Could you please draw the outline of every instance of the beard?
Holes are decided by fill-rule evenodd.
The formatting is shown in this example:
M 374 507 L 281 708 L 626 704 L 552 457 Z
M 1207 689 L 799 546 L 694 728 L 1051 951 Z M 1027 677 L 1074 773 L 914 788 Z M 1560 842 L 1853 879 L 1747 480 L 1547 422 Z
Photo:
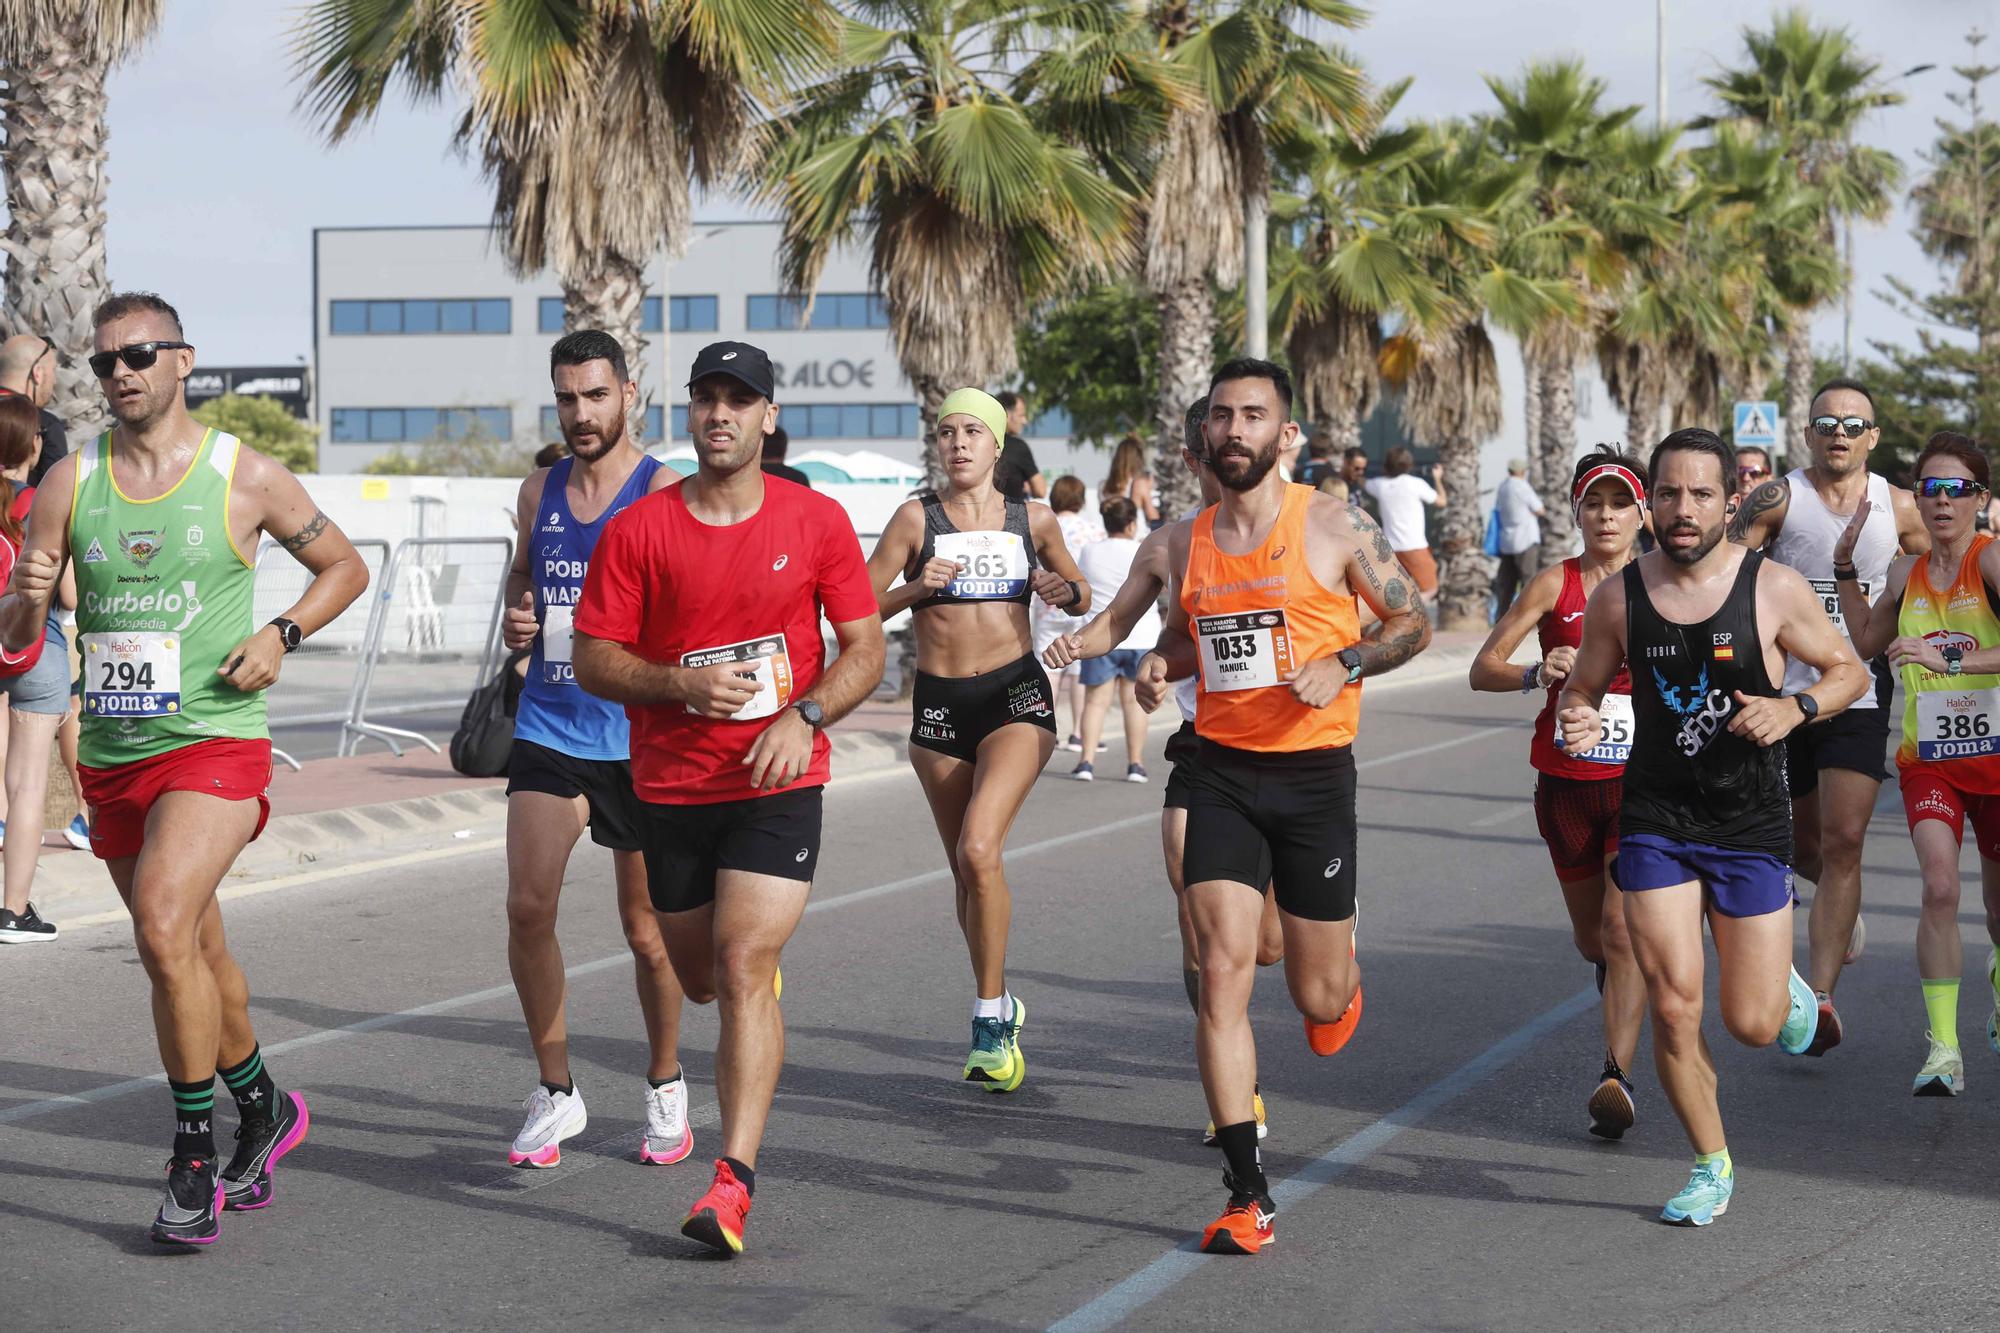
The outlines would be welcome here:
M 1266 449 L 1253 452 L 1248 459 L 1218 450 L 1211 450 L 1208 466 L 1224 487 L 1240 493 L 1255 489 L 1277 464 L 1278 446 L 1275 437 Z M 1225 445 L 1224 450 L 1236 447 Z
M 580 441 L 578 437 L 565 430 L 565 442 L 572 455 L 587 462 L 594 461 L 606 455 L 624 441 L 626 426 L 622 413 L 604 433 L 596 435 L 593 443 Z
M 1706 530 L 1678 524 L 1664 535 L 1659 545 L 1662 552 L 1673 562 L 1685 566 L 1691 566 L 1698 563 L 1720 544 L 1725 532 L 1725 524 L 1717 524 L 1714 528 Z M 1664 538 L 1690 530 L 1699 532 L 1699 539 L 1695 546 L 1687 548 L 1674 547 Z

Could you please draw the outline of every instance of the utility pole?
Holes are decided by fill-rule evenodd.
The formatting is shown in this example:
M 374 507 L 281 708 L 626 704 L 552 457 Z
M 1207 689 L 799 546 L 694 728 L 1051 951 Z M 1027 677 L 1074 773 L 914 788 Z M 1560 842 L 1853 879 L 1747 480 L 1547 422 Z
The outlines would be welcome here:
M 1662 130 L 1667 126 L 1668 108 L 1667 39 L 1667 0 L 1656 0 L 1656 127 Z

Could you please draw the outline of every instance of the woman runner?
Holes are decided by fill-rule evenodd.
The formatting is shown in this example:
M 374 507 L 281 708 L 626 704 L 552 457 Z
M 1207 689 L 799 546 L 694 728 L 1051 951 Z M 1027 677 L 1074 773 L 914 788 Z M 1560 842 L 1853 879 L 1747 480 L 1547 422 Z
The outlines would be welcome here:
M 1606 1060 L 1588 1104 L 1591 1134 L 1615 1140 L 1633 1125 L 1635 1114 L 1629 1074 L 1645 1009 L 1646 993 L 1624 925 L 1619 892 L 1607 869 L 1615 852 L 1624 763 L 1633 737 L 1629 675 L 1620 672 L 1603 704 L 1606 738 L 1588 754 L 1570 755 L 1559 746 L 1555 714 L 1560 687 L 1575 661 L 1588 594 L 1637 557 L 1646 484 L 1645 465 L 1626 452 L 1603 446 L 1577 461 L 1571 496 L 1585 551 L 1535 575 L 1495 625 L 1471 668 L 1472 689 L 1495 692 L 1546 690 L 1545 701 L 1535 725 L 1529 758 L 1537 776 L 1534 800 L 1538 827 L 1553 861 L 1580 954 L 1595 964 L 1602 1003 Z M 1508 661 L 1533 626 L 1538 630 L 1541 654 L 1534 666 L 1518 667 Z
M 1002 498 L 992 482 L 1007 424 L 1003 407 L 983 391 L 963 387 L 944 399 L 936 432 L 938 458 L 948 484 L 904 503 L 892 517 L 868 564 L 884 619 L 911 607 L 918 651 L 909 757 L 926 794 L 955 879 L 957 915 L 969 949 L 975 981 L 972 1045 L 962 1075 L 999 1093 L 1018 1089 L 1026 1073 L 1018 1039 L 1026 1009 L 1005 986 L 1005 963 L 1011 904 L 1001 859 L 1006 835 L 1057 742 L 1053 696 L 1047 676 L 1035 658 L 1027 604 L 1033 596 L 1074 616 L 1088 609 L 1089 597 L 1051 509 Z
M 1906 698 L 1903 737 L 1896 756 L 1904 807 L 1923 880 L 1916 957 L 1929 1025 L 1926 1057 L 1912 1083 L 1915 1096 L 1956 1096 L 1966 1085 L 1956 1017 L 1963 959 L 1959 923 L 1961 839 L 1969 815 L 1980 857 L 1989 934 L 2000 949 L 2000 731 L 2000 609 L 1993 590 L 2000 582 L 2000 542 L 1975 527 L 1989 491 L 1989 463 L 1982 449 L 1966 435 L 1945 431 L 1932 435 L 1916 463 L 1918 508 L 1933 543 L 1927 556 L 1905 556 L 1891 563 L 1881 598 L 1869 608 L 1853 563 L 1854 549 L 1871 505 L 1864 499 L 1834 550 L 1834 573 L 1843 615 L 1864 662 L 1884 652 L 1901 675 Z M 1989 1043 L 2000 1054 L 2000 987 L 1993 953 L 1986 967 L 1993 1007 L 1987 1026 Z

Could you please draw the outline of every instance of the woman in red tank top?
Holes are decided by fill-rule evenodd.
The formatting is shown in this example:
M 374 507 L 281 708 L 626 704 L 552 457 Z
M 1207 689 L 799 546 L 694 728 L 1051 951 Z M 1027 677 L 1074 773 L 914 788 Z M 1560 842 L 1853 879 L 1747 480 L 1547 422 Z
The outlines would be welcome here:
M 1616 1140 L 1634 1121 L 1629 1075 L 1647 995 L 1624 928 L 1618 892 L 1607 870 L 1615 851 L 1623 771 L 1633 737 L 1629 676 L 1622 671 L 1605 697 L 1605 738 L 1589 754 L 1570 754 L 1559 746 L 1555 718 L 1558 691 L 1576 657 L 1588 596 L 1606 578 L 1619 571 L 1638 554 L 1646 484 L 1644 464 L 1626 452 L 1602 446 L 1577 462 L 1570 490 L 1585 551 L 1537 574 L 1496 624 L 1470 670 L 1473 690 L 1546 694 L 1530 742 L 1530 763 L 1537 774 L 1534 810 L 1571 918 L 1576 947 L 1596 968 L 1603 1004 L 1605 1062 L 1589 1101 L 1592 1134 Z M 1522 667 L 1509 661 L 1533 627 L 1539 633 L 1538 661 Z

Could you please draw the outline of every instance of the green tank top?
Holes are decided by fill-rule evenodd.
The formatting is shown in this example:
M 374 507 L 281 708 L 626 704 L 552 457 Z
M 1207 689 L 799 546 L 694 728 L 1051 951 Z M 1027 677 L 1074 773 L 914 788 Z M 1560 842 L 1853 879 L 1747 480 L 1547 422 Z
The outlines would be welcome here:
M 226 654 L 252 632 L 255 563 L 236 548 L 228 521 L 230 487 L 241 444 L 235 437 L 209 429 L 182 479 L 156 500 L 133 500 L 120 491 L 113 475 L 110 433 L 90 442 L 78 456 L 69 543 L 78 590 L 77 629 L 84 681 L 79 760 L 98 769 L 149 758 L 205 739 L 268 739 L 264 692 L 241 692 L 216 673 Z

